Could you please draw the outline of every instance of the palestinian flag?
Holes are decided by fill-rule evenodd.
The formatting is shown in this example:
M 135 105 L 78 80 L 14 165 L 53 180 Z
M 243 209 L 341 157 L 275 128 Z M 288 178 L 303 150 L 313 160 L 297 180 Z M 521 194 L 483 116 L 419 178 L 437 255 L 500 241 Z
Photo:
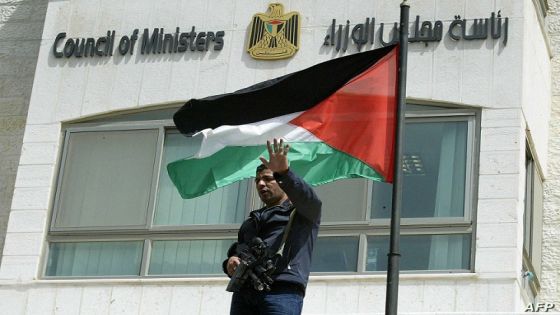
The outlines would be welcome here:
M 282 137 L 290 146 L 290 168 L 312 185 L 319 185 L 345 178 L 365 178 L 377 181 L 392 182 L 394 144 L 396 123 L 398 46 L 390 46 L 383 48 L 334 59 L 291 74 L 257 84 L 233 93 L 190 100 L 174 115 L 174 122 L 182 133 L 200 138 L 201 147 L 194 155 L 168 164 L 167 168 L 171 179 L 183 198 L 193 198 L 240 180 L 254 177 L 256 168 L 260 163 L 259 156 L 267 157 L 266 140 Z

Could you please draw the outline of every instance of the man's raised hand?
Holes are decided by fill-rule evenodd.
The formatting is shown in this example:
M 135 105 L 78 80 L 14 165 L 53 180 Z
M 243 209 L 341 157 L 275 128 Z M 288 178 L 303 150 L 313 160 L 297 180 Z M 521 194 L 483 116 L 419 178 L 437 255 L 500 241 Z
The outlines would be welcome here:
M 270 141 L 267 141 L 267 147 L 269 155 L 269 162 L 262 156 L 259 158 L 264 165 L 269 169 L 274 172 L 280 173 L 284 173 L 289 169 L 289 164 L 287 156 L 289 151 L 290 146 L 287 144 L 284 145 L 283 139 L 278 140 L 274 137 L 272 145 Z

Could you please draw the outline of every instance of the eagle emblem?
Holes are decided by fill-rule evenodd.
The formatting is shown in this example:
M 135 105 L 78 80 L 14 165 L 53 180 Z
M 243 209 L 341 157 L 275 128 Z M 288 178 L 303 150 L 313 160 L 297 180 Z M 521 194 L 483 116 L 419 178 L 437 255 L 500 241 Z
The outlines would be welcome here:
M 277 3 L 270 4 L 266 13 L 258 13 L 253 16 L 250 28 L 248 47 L 248 52 L 253 58 L 266 60 L 287 58 L 295 54 L 299 47 L 299 40 L 300 16 L 298 12 L 291 12 L 284 14 L 283 4 Z

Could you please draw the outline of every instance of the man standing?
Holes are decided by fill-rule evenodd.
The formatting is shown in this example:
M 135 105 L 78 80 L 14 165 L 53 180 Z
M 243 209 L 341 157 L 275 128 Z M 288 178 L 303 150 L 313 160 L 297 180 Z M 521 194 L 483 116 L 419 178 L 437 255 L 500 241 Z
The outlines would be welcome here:
M 237 252 L 238 244 L 249 244 L 254 237 L 260 237 L 270 248 L 272 252 L 276 252 L 282 245 L 283 235 L 290 219 L 291 212 L 295 211 L 283 249 L 283 254 L 277 265 L 272 277 L 274 281 L 269 292 L 255 290 L 249 284 L 233 294 L 230 314 L 234 315 L 261 314 L 301 314 L 310 269 L 313 246 L 316 240 L 320 223 L 321 209 L 321 202 L 311 187 L 289 169 L 288 158 L 289 145 L 284 145 L 283 140 L 274 139 L 273 143 L 267 142 L 269 157 L 268 162 L 264 157 L 260 157 L 262 164 L 257 168 L 255 182 L 259 197 L 266 206 L 251 212 L 249 217 L 242 225 L 238 234 L 238 243 L 233 244 L 228 253 L 228 258 L 223 264 L 224 272 L 231 277 L 240 262 Z

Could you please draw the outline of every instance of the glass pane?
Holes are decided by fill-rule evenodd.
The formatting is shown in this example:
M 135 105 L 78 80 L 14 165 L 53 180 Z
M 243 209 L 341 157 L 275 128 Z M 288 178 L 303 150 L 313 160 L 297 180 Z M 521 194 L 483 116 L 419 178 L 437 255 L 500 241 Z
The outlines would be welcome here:
M 531 156 L 527 155 L 525 163 L 526 167 L 525 196 L 525 200 L 523 222 L 524 226 L 523 241 L 523 247 L 526 252 L 531 259 L 531 245 L 532 227 L 533 205 L 533 178 L 534 162 Z
M 143 241 L 131 241 L 127 242 L 92 242 L 70 243 L 51 243 L 49 247 L 49 254 L 46 272 L 46 276 L 112 276 L 139 275 L 143 246 Z
M 130 131 L 84 132 L 75 132 L 70 134 L 60 190 L 60 196 L 55 227 L 97 227 L 146 225 L 146 219 L 156 153 L 158 130 L 132 130 Z
M 355 236 L 351 237 L 319 237 L 315 245 L 313 253 L 311 271 L 314 272 L 357 272 L 357 263 L 358 251 L 359 237 Z
M 193 155 L 199 145 L 195 139 L 176 133 L 168 133 L 165 138 L 162 164 L 161 168 L 154 221 L 154 225 L 178 225 L 211 224 L 241 223 L 244 218 L 250 196 L 249 187 L 253 187 L 251 179 L 235 183 L 199 197 L 191 199 L 182 199 L 176 188 L 171 181 L 166 169 L 168 163 Z
M 403 201 L 402 218 L 441 217 L 464 217 L 464 209 L 467 153 L 467 136 L 468 126 L 466 121 L 448 122 L 407 123 L 405 134 L 405 152 L 403 158 L 403 169 L 404 173 L 403 188 Z M 371 218 L 389 218 L 392 205 L 391 199 L 392 185 L 385 183 L 374 182 Z
M 222 263 L 226 256 L 227 251 L 234 240 L 175 240 L 153 241 L 151 255 L 149 270 L 149 275 L 198 274 L 223 274 L 222 267 Z
M 401 235 L 400 252 L 401 256 L 400 263 L 401 270 L 470 270 L 471 234 L 452 234 L 448 235 Z M 368 236 L 367 240 L 368 244 L 367 249 L 366 271 L 387 271 L 387 254 L 389 251 L 389 236 Z
M 322 222 L 358 221 L 365 220 L 364 215 L 364 209 L 367 209 L 368 195 L 368 188 L 367 181 L 362 179 L 350 179 L 346 180 L 341 180 L 331 183 L 319 186 L 314 188 L 322 202 Z
M 530 221 L 531 223 L 529 228 L 531 232 L 529 237 L 530 241 L 529 249 L 530 249 L 529 255 L 533 269 L 537 277 L 541 277 L 542 247 L 543 224 L 542 226 L 543 218 L 543 204 L 544 200 L 543 182 L 533 160 L 531 169 L 532 175 L 532 191 L 530 211 L 531 215 Z

